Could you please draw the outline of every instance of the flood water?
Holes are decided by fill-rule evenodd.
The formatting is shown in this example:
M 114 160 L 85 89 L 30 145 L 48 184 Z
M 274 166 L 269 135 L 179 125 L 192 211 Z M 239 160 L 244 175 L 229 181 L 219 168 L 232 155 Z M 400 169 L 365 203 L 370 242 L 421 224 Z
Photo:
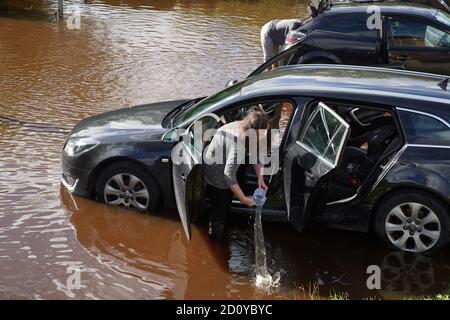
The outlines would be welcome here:
M 281 273 L 281 285 L 271 295 L 257 291 L 252 282 L 254 269 L 253 222 L 252 218 L 233 218 L 225 241 L 219 245 L 209 242 L 204 222 L 193 226 L 193 241 L 187 243 L 176 210 L 148 215 L 107 206 L 70 195 L 60 185 L 60 153 L 69 128 L 85 117 L 121 107 L 164 100 L 204 96 L 220 90 L 229 79 L 242 79 L 263 62 L 259 41 L 259 30 L 264 23 L 275 18 L 306 17 L 306 8 L 304 0 L 264 1 L 211 0 L 195 1 L 181 0 L 159 1 L 130 0 L 66 1 L 68 12 L 81 12 L 80 29 L 70 30 L 66 24 L 55 20 L 55 1 L 0 0 L 0 299 L 53 299 L 115 299 L 120 298 L 159 299 L 234 298 L 238 299 L 307 298 L 314 283 L 319 284 L 320 296 L 326 298 L 333 292 L 347 292 L 350 298 L 400 298 L 448 291 L 450 280 L 450 252 L 448 248 L 434 258 L 407 255 L 388 251 L 371 236 L 350 232 L 313 229 L 299 235 L 286 224 L 264 223 L 268 267 L 271 274 Z M 369 291 L 366 285 L 366 268 L 374 263 L 383 269 L 383 291 Z

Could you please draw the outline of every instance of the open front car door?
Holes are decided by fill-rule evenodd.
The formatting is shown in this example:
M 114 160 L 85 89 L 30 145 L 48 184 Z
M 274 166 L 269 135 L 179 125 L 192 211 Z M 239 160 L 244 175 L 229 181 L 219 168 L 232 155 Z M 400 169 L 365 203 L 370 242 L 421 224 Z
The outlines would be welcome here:
M 299 139 L 287 146 L 285 155 L 284 166 L 284 188 L 287 210 L 287 218 L 298 231 L 302 231 L 309 215 L 309 211 L 312 205 L 314 193 L 319 185 L 321 179 L 337 166 L 340 160 L 345 144 L 350 132 L 350 126 L 337 114 L 333 110 L 323 103 L 319 102 L 307 121 L 300 135 Z
M 187 130 L 180 135 L 180 141 L 174 147 L 172 151 L 172 169 L 174 190 L 177 207 L 186 236 L 190 241 L 191 237 L 191 218 L 196 214 L 195 210 L 202 210 L 194 201 L 202 198 L 202 194 L 198 194 L 198 192 L 202 193 L 203 185 L 201 177 L 202 173 L 201 170 L 202 156 L 206 141 L 212 135 L 210 129 L 214 129 L 218 126 L 220 119 L 216 114 L 206 114 L 191 124 Z

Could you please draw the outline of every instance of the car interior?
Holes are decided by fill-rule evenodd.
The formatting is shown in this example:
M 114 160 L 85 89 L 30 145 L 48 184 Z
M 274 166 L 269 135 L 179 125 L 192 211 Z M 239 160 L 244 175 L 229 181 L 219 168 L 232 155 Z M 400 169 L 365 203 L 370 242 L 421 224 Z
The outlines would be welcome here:
M 349 198 L 355 195 L 360 187 L 365 183 L 372 170 L 380 159 L 400 148 L 402 141 L 394 116 L 387 108 L 383 110 L 348 104 L 325 102 L 328 106 L 350 125 L 350 135 L 345 146 L 338 166 L 330 172 L 327 179 L 330 190 L 327 200 L 328 203 Z M 280 138 L 268 140 L 277 143 L 279 148 L 282 144 L 284 136 L 295 107 L 293 103 L 288 101 L 281 102 L 277 101 L 272 103 L 257 104 L 257 107 L 262 108 L 270 115 L 271 129 L 280 129 Z M 252 165 L 242 165 L 238 172 L 238 180 L 245 194 L 252 194 L 257 187 L 257 178 Z M 253 104 L 228 111 L 220 116 L 222 125 L 233 121 L 241 120 L 249 109 L 256 106 Z M 282 180 L 281 171 L 274 175 L 271 189 L 275 189 L 274 182 Z M 315 102 L 307 108 L 308 119 L 319 103 Z
M 280 135 L 272 137 L 270 129 L 268 132 L 268 143 L 267 150 L 279 150 L 280 145 L 283 141 L 284 135 L 288 126 L 295 107 L 294 103 L 289 101 L 278 101 L 268 102 L 260 104 L 250 104 L 233 108 L 222 114 L 218 114 L 220 121 L 218 125 L 212 125 L 213 121 L 211 117 L 205 117 L 200 119 L 203 129 L 215 127 L 217 128 L 230 122 L 242 120 L 246 115 L 249 110 L 256 107 L 263 109 L 265 113 L 269 115 L 271 129 L 279 129 Z M 238 171 L 237 176 L 238 181 L 244 193 L 248 195 L 252 194 L 257 187 L 257 177 L 255 173 L 253 165 L 241 165 Z M 212 138 L 212 135 L 203 135 L 201 140 L 195 139 L 194 135 L 190 131 L 191 141 L 191 147 L 196 150 L 205 152 Z M 202 174 L 199 172 L 195 179 L 196 191 L 196 200 L 197 202 L 204 192 Z M 207 206 L 209 205 L 209 200 L 207 197 L 200 200 Z M 279 172 L 274 175 L 274 181 L 276 176 L 281 176 Z M 274 187 L 273 190 L 279 189 Z M 199 217 L 195 216 L 194 220 Z M 247 146 L 248 149 L 248 141 Z
M 279 137 L 272 137 L 270 130 L 268 133 L 268 150 L 279 150 L 280 146 L 283 142 L 284 136 L 293 112 L 295 108 L 293 103 L 288 101 L 275 101 L 273 102 L 267 102 L 260 104 L 253 104 L 244 106 L 237 109 L 233 109 L 222 115 L 221 119 L 223 124 L 235 121 L 242 120 L 250 109 L 257 107 L 263 109 L 265 113 L 269 115 L 270 119 L 270 129 L 279 129 Z M 239 170 L 237 176 L 240 186 L 245 194 L 252 194 L 257 187 L 257 177 L 254 170 L 253 165 L 242 165 Z
M 346 199 L 355 195 L 360 187 L 365 183 L 370 175 L 371 171 L 382 158 L 399 148 L 402 140 L 393 115 L 388 109 L 384 110 L 367 108 L 353 105 L 326 103 L 333 110 L 346 122 L 350 125 L 350 135 L 344 147 L 340 161 L 337 167 L 330 172 L 330 191 L 327 201 L 331 202 Z

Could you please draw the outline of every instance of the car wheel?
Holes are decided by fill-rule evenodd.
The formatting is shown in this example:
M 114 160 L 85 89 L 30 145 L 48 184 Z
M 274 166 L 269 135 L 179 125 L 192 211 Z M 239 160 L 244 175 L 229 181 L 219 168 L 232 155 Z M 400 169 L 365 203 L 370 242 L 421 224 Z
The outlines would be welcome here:
M 150 211 L 155 210 L 159 202 L 160 194 L 158 186 L 151 175 L 141 167 L 133 163 L 124 161 L 120 161 L 108 166 L 100 175 L 96 184 L 96 191 L 97 199 L 107 204 L 125 206 L 123 207 L 134 208 L 143 211 Z
M 450 220 L 447 207 L 443 203 L 430 194 L 413 191 L 405 191 L 403 192 L 397 192 L 388 197 L 376 212 L 375 223 L 375 230 L 379 237 L 392 248 L 417 253 L 434 253 L 444 246 L 448 241 L 448 237 L 450 230 Z

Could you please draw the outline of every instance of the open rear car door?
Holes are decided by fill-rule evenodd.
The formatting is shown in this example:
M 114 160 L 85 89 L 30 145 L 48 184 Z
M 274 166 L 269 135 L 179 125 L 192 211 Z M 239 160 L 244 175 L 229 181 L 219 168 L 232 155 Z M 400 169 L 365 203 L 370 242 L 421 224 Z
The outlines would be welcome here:
M 181 134 L 179 141 L 174 147 L 172 151 L 172 169 L 174 190 L 177 207 L 186 236 L 190 241 L 191 237 L 191 219 L 197 213 L 196 210 L 201 210 L 198 204 L 198 200 L 203 198 L 203 188 L 201 167 L 203 151 L 205 147 L 205 138 L 208 139 L 207 130 L 214 129 L 218 126 L 220 119 L 217 115 L 211 113 L 203 116 L 190 125 L 190 126 L 185 132 Z
M 320 182 L 320 179 L 332 170 L 337 167 L 350 132 L 350 126 L 337 113 L 320 101 L 309 117 L 298 139 L 294 142 L 287 146 L 284 161 L 284 188 L 287 210 L 287 218 L 298 231 L 302 231 L 309 216 L 309 211 L 313 203 L 313 196 Z

